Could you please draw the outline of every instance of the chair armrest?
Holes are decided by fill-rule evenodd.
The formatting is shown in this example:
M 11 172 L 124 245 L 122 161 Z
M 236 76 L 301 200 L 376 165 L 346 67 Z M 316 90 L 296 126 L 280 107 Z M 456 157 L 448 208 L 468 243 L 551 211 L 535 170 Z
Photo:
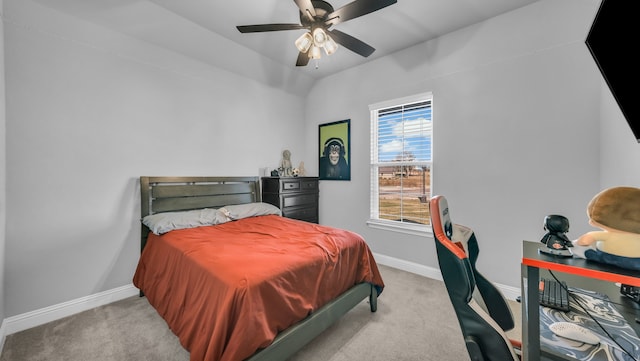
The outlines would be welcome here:
M 509 339 L 509 341 L 513 347 L 516 354 L 521 360 L 522 358 L 522 342 L 518 340 L 513 339 Z

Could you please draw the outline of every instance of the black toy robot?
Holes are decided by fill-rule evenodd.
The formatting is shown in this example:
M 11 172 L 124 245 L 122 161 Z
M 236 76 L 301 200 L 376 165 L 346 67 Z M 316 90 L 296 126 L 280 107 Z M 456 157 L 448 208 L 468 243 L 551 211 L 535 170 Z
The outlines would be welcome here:
M 547 232 L 540 241 L 545 244 L 547 249 L 540 248 L 541 251 L 555 255 L 568 256 L 572 256 L 569 247 L 573 247 L 573 245 L 566 235 L 569 230 L 569 220 L 565 217 L 561 215 L 549 215 L 544 218 L 544 228 Z

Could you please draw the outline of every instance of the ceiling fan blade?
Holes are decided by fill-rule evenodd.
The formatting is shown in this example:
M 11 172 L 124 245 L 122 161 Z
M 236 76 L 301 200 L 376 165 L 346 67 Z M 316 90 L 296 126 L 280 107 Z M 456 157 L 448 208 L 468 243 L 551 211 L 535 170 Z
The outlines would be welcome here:
M 299 52 L 298 58 L 297 59 L 296 66 L 306 66 L 309 62 L 310 59 L 308 55 L 308 51 L 307 53 Z
M 313 22 L 316 15 L 315 9 L 311 1 L 312 0 L 294 0 L 294 1 L 300 10 L 301 13 L 305 14 L 310 21 Z
M 367 57 L 372 54 L 375 50 L 374 48 L 360 40 L 352 36 L 342 32 L 334 29 L 335 30 L 327 30 L 333 40 L 337 43 L 354 52 L 364 57 Z
M 365 15 L 396 3 L 398 0 L 356 0 L 348 4 L 347 4 L 331 13 L 327 15 L 327 21 L 324 22 L 328 26 L 334 25 Z
M 299 24 L 262 24 L 260 25 L 245 25 L 237 26 L 237 29 L 242 33 L 266 32 L 273 31 L 290 30 L 305 29 L 305 27 Z

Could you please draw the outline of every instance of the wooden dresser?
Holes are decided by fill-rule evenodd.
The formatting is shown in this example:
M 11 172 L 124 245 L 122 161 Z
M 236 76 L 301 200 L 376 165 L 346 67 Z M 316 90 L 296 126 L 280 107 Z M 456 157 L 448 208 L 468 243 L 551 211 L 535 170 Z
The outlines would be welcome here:
M 268 203 L 272 204 L 280 208 L 284 217 L 306 221 L 314 223 L 318 223 L 318 202 L 319 196 L 318 177 L 290 177 L 286 178 L 272 177 L 262 177 L 262 201 Z

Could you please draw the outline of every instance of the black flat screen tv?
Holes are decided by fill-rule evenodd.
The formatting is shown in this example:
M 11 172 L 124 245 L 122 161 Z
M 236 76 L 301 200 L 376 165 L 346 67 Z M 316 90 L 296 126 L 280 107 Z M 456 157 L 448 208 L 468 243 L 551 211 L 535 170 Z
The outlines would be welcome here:
M 586 40 L 586 44 L 634 135 L 636 140 L 640 143 L 640 104 L 635 93 L 640 79 L 640 61 L 635 54 L 640 42 L 640 33 L 638 23 L 638 15 L 635 9 L 635 1 L 623 0 L 603 0 L 600 6 Z

